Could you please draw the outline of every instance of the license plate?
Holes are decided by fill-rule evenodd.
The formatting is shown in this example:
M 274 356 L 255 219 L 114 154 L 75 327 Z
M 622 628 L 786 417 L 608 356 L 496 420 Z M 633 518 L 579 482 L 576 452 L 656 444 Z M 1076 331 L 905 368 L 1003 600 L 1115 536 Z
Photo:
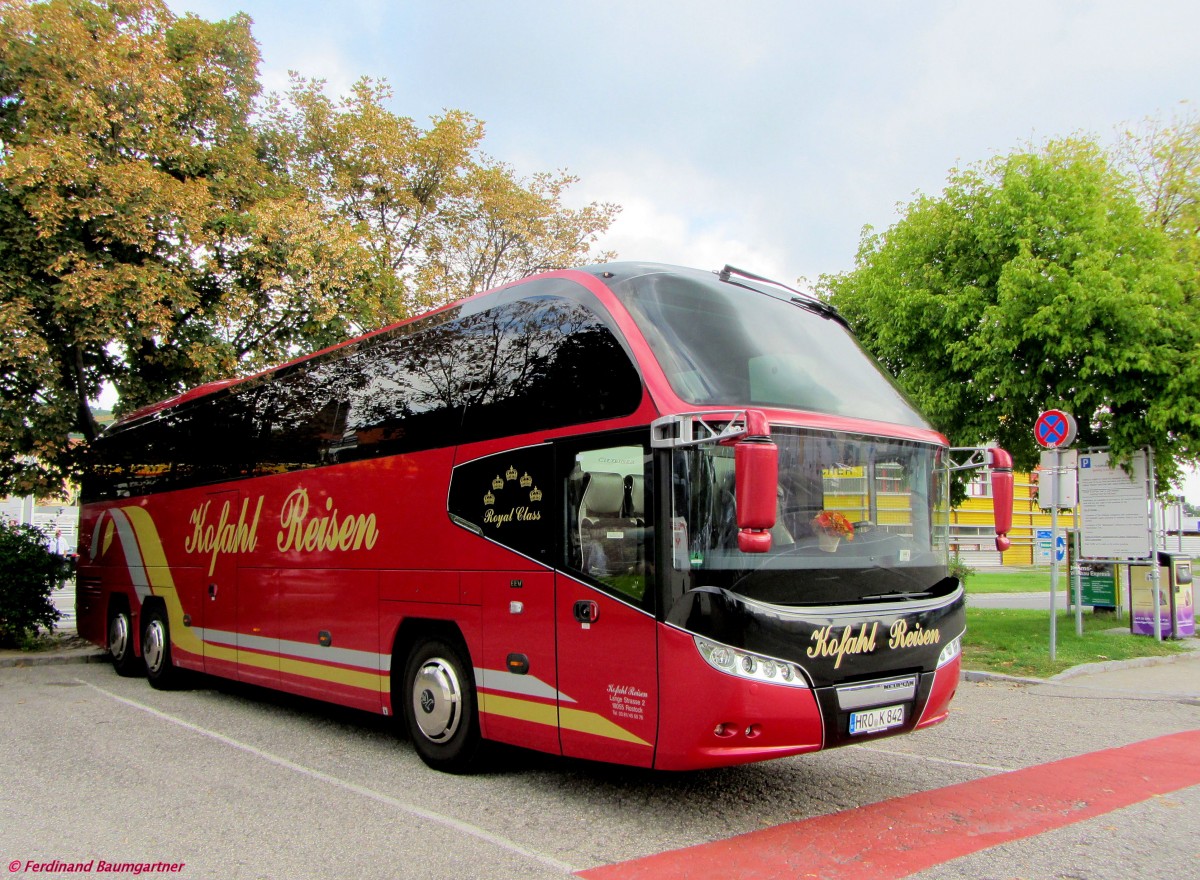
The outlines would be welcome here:
M 903 725 L 905 717 L 905 705 L 894 705 L 853 712 L 849 715 L 849 735 L 856 735 L 874 733 Z

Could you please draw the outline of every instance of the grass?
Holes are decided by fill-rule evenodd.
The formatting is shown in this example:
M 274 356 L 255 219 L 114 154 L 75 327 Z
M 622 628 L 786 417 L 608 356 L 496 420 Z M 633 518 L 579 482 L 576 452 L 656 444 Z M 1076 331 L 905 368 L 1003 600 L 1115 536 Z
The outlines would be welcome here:
M 996 571 L 976 570 L 966 577 L 965 586 L 968 593 L 1004 593 L 1027 592 L 1047 592 L 1050 587 L 1050 568 L 1029 568 L 1015 571 Z M 1070 584 L 1066 571 L 1060 569 L 1059 578 L 1059 588 L 1064 589 Z
M 1059 614 L 1057 621 L 1056 661 L 1049 661 L 1049 612 L 1045 610 L 968 608 L 963 651 L 963 668 L 1026 677 L 1046 678 L 1081 664 L 1150 656 L 1166 656 L 1186 651 L 1186 647 L 1174 642 L 1157 642 L 1151 637 L 1130 635 L 1127 616 L 1084 612 L 1084 631 L 1082 636 L 1076 636 L 1074 614 L 1066 612 Z

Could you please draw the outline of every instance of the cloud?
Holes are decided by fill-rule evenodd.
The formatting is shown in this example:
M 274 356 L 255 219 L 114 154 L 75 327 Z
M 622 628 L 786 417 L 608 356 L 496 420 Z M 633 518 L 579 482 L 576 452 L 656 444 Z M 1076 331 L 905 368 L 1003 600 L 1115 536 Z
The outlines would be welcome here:
M 698 268 L 719 269 L 728 263 L 790 284 L 794 283 L 798 267 L 789 264 L 786 254 L 769 242 L 773 240 L 761 234 L 757 221 L 746 213 L 748 203 L 722 197 L 722 181 L 687 165 L 667 163 L 651 152 L 607 162 L 592 160 L 571 195 L 572 202 L 611 201 L 622 205 L 622 211 L 598 247 L 618 251 L 619 259 L 669 263 Z

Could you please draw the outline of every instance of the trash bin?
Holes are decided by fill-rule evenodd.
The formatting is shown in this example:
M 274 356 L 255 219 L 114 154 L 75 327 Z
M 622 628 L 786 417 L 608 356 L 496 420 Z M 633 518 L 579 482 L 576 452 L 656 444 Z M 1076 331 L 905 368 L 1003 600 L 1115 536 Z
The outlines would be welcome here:
M 1192 561 L 1189 556 L 1176 552 L 1158 551 L 1158 558 L 1160 577 L 1160 600 L 1158 612 L 1160 616 L 1160 632 L 1164 638 L 1182 638 L 1195 636 L 1195 620 Z M 1130 565 L 1130 583 L 1131 633 L 1149 635 L 1154 635 L 1154 611 L 1152 569 L 1150 565 Z

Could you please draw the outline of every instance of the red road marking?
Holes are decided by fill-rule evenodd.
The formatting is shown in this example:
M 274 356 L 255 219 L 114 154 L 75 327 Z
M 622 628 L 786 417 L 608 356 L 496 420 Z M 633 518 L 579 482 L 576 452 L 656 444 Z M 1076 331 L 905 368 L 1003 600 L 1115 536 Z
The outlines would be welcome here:
M 874 880 L 895 880 L 961 856 L 1095 817 L 1145 800 L 1153 796 L 1200 784 L 1200 729 L 1014 771 L 705 844 L 578 872 L 585 880 L 668 880 L 674 878 L 736 877 L 740 880 L 789 880 L 870 877 Z

